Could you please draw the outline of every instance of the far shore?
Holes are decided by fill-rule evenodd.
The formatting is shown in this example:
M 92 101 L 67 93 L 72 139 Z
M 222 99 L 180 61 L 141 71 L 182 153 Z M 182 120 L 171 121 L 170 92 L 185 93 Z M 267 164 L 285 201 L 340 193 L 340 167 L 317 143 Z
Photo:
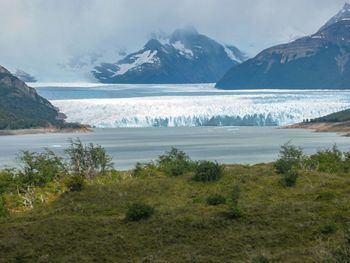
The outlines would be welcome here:
M 319 122 L 311 123 L 313 122 L 305 123 L 298 123 L 281 127 L 283 129 L 305 129 L 312 130 L 316 132 L 328 132 L 339 133 L 344 136 L 350 136 L 350 121 L 345 122 Z M 39 134 L 58 133 L 85 133 L 94 132 L 94 129 L 90 127 L 70 128 L 55 128 L 51 127 L 49 128 L 40 128 L 22 129 L 18 129 L 14 130 L 8 129 L 0 130 L 0 136 L 19 135 Z
M 350 136 L 350 121 L 345 121 L 347 122 L 317 122 L 299 123 L 283 127 L 283 128 L 292 129 L 306 129 L 313 130 L 316 132 L 332 132 L 339 133 L 344 136 Z
M 6 129 L 4 130 L 0 130 L 0 136 L 17 135 L 37 134 L 57 133 L 84 133 L 93 132 L 94 130 L 93 128 L 87 127 L 81 127 L 79 128 L 61 128 L 63 129 L 55 128 L 40 128 L 24 129 L 10 130 Z

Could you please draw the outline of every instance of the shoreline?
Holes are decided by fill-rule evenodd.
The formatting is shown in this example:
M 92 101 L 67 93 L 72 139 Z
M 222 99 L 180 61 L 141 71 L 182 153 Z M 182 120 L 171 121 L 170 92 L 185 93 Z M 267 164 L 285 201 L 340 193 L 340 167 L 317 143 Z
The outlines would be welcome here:
M 9 136 L 22 135 L 39 134 L 58 133 L 83 133 L 94 132 L 93 128 L 86 127 L 82 127 L 80 128 L 61 128 L 63 129 L 55 128 L 36 128 L 28 129 L 8 130 L 0 130 L 0 136 Z
M 350 137 L 350 121 L 345 121 L 347 122 L 329 122 L 299 123 L 290 125 L 282 127 L 282 128 L 287 129 L 305 129 L 312 130 L 316 132 L 329 132 L 338 133 L 342 135 L 343 136 Z

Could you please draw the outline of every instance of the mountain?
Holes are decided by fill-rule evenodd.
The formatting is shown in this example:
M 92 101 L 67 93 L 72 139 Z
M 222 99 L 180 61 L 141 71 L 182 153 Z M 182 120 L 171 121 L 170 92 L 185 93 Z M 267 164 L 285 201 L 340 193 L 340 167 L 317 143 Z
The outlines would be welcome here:
M 320 30 L 322 30 L 328 27 L 329 26 L 341 21 L 346 20 L 350 20 L 350 4 L 346 2 L 342 9 L 323 26 Z
M 96 79 L 103 83 L 148 83 L 152 84 L 157 83 L 206 83 L 215 82 L 220 79 L 229 68 L 246 60 L 246 55 L 234 46 L 220 44 L 214 40 L 204 35 L 200 34 L 192 27 L 175 30 L 169 37 L 155 37 L 148 41 L 144 47 L 139 51 L 128 55 L 116 63 L 103 63 L 96 67 L 92 72 Z
M 37 94 L 34 88 L 28 87 L 25 83 L 14 76 L 6 69 L 0 65 L 0 129 L 16 129 L 53 126 L 58 127 L 62 127 L 64 124 L 64 115 L 60 114 L 56 108 L 48 101 Z
M 37 82 L 37 81 L 34 76 L 33 76 L 22 70 L 18 69 L 17 68 L 14 74 L 14 76 L 21 80 L 25 82 Z
M 350 5 L 346 3 L 342 10 L 315 34 L 298 39 L 290 43 L 280 45 L 264 50 L 254 58 L 247 61 L 236 67 L 231 68 L 215 86 L 222 89 L 267 89 L 271 88 L 288 89 L 346 89 L 350 87 Z

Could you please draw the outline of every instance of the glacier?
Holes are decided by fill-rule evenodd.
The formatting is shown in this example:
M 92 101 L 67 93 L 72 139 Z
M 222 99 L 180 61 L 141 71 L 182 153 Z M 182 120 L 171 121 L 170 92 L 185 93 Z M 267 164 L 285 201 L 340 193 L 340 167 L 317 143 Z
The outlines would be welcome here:
M 176 127 L 209 126 L 278 126 L 291 124 L 318 117 L 349 108 L 350 100 L 350 94 L 342 91 L 322 91 L 318 92 L 296 91 L 271 91 L 257 92 L 252 91 L 248 92 L 233 92 L 229 94 L 221 95 L 168 96 L 158 96 L 123 98 L 79 99 L 50 100 L 52 104 L 59 108 L 61 112 L 67 115 L 67 121 L 88 124 L 94 127 L 103 128 L 128 127 Z

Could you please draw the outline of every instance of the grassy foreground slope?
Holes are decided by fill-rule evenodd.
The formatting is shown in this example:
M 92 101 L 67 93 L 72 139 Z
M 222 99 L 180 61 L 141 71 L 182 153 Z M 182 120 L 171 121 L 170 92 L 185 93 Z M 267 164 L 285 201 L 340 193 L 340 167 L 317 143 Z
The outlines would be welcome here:
M 334 174 L 311 171 L 300 173 L 296 186 L 288 188 L 281 185 L 281 176 L 276 174 L 271 163 L 252 166 L 233 165 L 225 167 L 224 176 L 217 182 L 202 183 L 193 181 L 191 174 L 174 177 L 159 175 L 137 179 L 127 172 L 95 178 L 80 192 L 66 192 L 54 201 L 39 206 L 28 212 L 18 212 L 0 220 L 0 262 L 203 262 L 326 262 L 334 248 L 339 248 L 343 243 L 343 232 L 350 218 L 350 176 L 346 174 Z M 205 201 L 210 194 L 218 193 L 229 198 L 233 188 L 238 185 L 241 189 L 239 206 L 243 214 L 239 219 L 228 219 L 224 214 L 228 205 L 210 206 Z M 130 203 L 142 201 L 155 207 L 155 214 L 148 219 L 130 223 L 124 219 L 127 207 Z M 264 255 L 270 261 L 257 261 L 258 255 Z M 61 184 L 54 184 L 55 189 L 60 193 Z

